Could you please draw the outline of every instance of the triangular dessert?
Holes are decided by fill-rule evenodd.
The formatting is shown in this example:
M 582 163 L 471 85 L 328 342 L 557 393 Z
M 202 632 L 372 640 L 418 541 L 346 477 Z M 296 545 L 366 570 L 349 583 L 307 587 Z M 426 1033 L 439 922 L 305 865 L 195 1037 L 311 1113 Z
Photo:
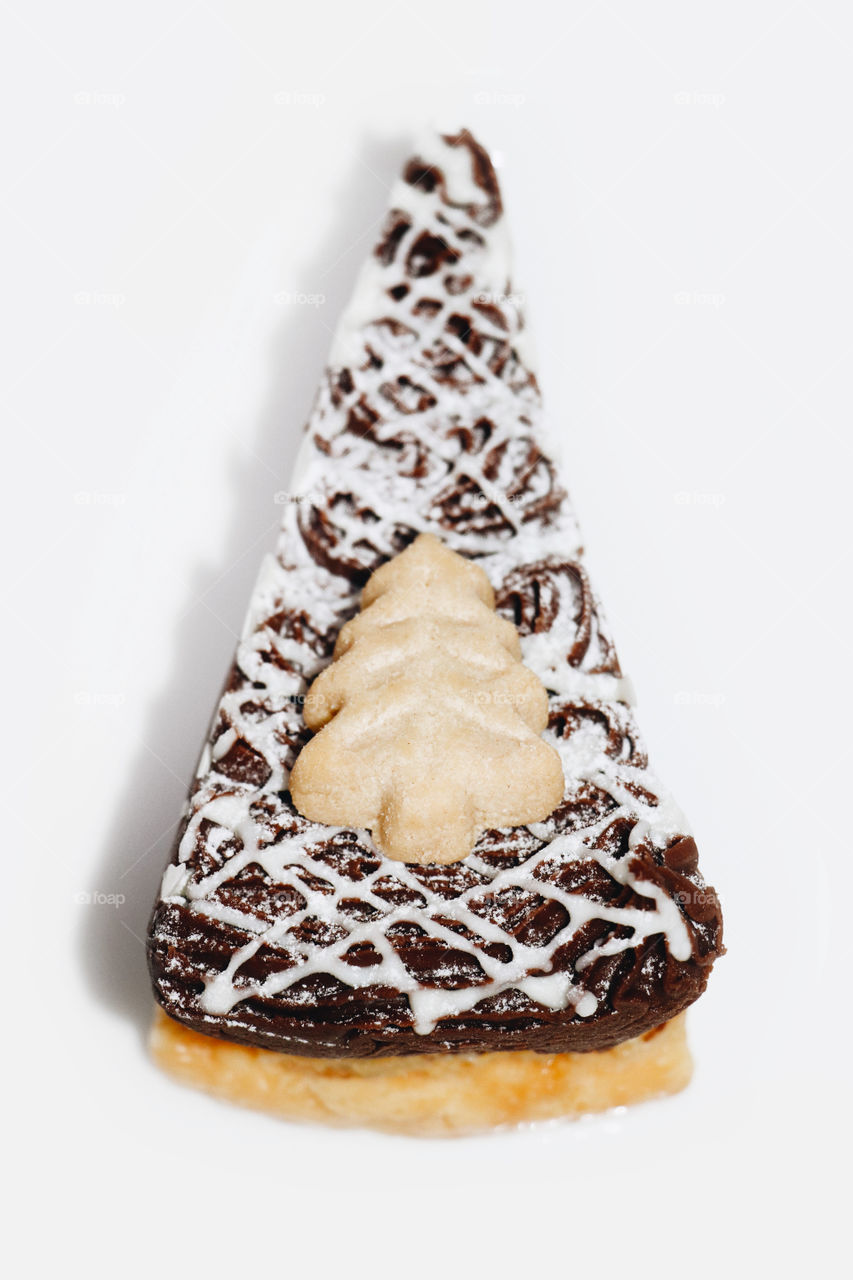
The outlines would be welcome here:
M 690 1075 L 681 1014 L 701 993 L 722 946 L 719 904 L 698 871 L 696 848 L 682 814 L 649 767 L 613 643 L 585 570 L 577 526 L 551 453 L 522 317 L 512 286 L 501 194 L 489 156 L 468 132 L 432 137 L 406 165 L 384 227 L 341 322 L 305 439 L 275 554 L 262 567 L 230 677 L 220 700 L 150 927 L 149 964 L 161 1015 L 154 1030 L 155 1056 L 172 1073 L 223 1095 L 286 1115 L 430 1131 L 452 1131 L 606 1107 L 680 1088 Z M 415 542 L 432 548 L 450 579 L 469 561 L 476 599 L 443 585 L 437 595 L 388 604 L 387 583 L 410 580 Z M 563 769 L 562 797 L 541 787 L 529 810 L 510 807 L 531 794 L 556 752 Z M 455 805 L 469 812 L 467 844 L 441 845 L 459 839 Z M 417 663 L 425 699 L 435 689 L 434 709 L 411 690 Z M 458 764 L 442 768 L 441 734 Z M 512 660 L 496 657 L 494 636 L 503 637 Z M 502 825 L 497 815 L 519 812 L 524 825 Z M 324 733 L 330 750 L 311 773 Z M 366 801 L 375 765 L 384 775 Z

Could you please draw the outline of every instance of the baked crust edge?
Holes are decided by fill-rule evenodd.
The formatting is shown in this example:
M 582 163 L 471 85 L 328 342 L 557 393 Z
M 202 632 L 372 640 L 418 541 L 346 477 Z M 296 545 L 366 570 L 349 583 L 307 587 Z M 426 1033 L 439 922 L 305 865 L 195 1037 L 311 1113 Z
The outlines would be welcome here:
M 432 1137 L 465 1135 L 556 1118 L 573 1118 L 676 1093 L 687 1085 L 693 1072 L 683 1013 L 652 1030 L 606 1050 L 547 1054 L 524 1050 L 470 1054 L 423 1054 L 373 1059 L 308 1058 L 222 1040 L 197 1033 L 157 1009 L 150 1036 L 150 1051 L 157 1066 L 175 1080 L 225 1100 L 291 1121 L 373 1129 L 393 1133 Z

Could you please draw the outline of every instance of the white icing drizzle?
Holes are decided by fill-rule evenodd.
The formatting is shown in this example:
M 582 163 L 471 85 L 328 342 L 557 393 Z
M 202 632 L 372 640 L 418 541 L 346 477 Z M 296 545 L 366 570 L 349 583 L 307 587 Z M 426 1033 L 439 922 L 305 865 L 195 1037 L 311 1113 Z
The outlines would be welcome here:
M 410 868 L 376 854 L 367 832 L 358 833 L 379 867 L 355 883 L 315 855 L 337 830 L 312 824 L 272 844 L 254 806 L 287 787 L 288 763 L 280 735 L 301 725 L 300 698 L 329 657 L 305 639 L 283 637 L 269 622 L 279 609 L 304 610 L 314 629 L 334 634 L 358 601 L 347 579 L 317 567 L 300 535 L 299 517 L 339 493 L 353 494 L 355 511 L 335 505 L 336 555 L 358 560 L 365 536 L 385 555 L 393 554 L 395 527 L 434 532 L 481 564 L 497 589 L 512 571 L 548 558 L 578 560 L 581 538 L 565 498 L 546 523 L 524 518 L 538 488 L 514 501 L 512 459 L 546 438 L 538 391 L 526 365 L 523 319 L 511 293 L 508 244 L 502 215 L 488 228 L 443 202 L 438 191 L 425 191 L 400 180 L 391 202 L 410 222 L 390 266 L 371 256 L 339 326 L 330 359 L 332 375 L 321 389 L 296 465 L 293 488 L 301 500 L 286 504 L 277 554 L 264 559 L 236 655 L 241 669 L 255 686 L 225 692 L 213 723 L 216 736 L 203 752 L 177 860 L 163 876 L 162 899 L 185 904 L 194 914 L 237 927 L 252 936 L 206 984 L 199 1006 L 211 1017 L 224 1017 L 244 999 L 278 995 L 312 974 L 329 975 L 353 989 L 385 984 L 407 995 L 417 1033 L 429 1034 L 439 1020 L 460 1015 L 486 999 L 515 989 L 549 1010 L 573 1008 L 582 1019 L 595 1015 L 598 999 L 570 974 L 549 971 L 556 951 L 593 919 L 626 931 L 594 945 L 575 967 L 578 976 L 600 956 L 613 956 L 661 933 L 675 960 L 688 960 L 692 942 L 679 906 L 662 889 L 632 872 L 629 857 L 614 857 L 594 844 L 616 818 L 632 823 L 631 848 L 643 843 L 662 849 L 687 831 L 683 816 L 649 770 L 610 757 L 602 733 L 585 724 L 565 738 L 549 734 L 563 760 L 568 793 L 585 782 L 612 797 L 615 807 L 580 830 L 554 835 L 548 823 L 530 825 L 530 834 L 548 842 L 520 864 L 497 868 L 474 852 L 466 861 L 482 880 L 453 899 L 432 896 Z M 566 593 L 551 628 L 522 637 L 524 661 L 553 693 L 552 702 L 579 701 L 630 717 L 631 684 L 623 677 L 600 670 L 604 643 L 596 630 L 579 667 L 565 660 L 577 626 Z M 424 986 L 406 967 L 387 932 L 399 923 L 415 923 L 454 949 L 473 955 L 483 970 L 483 982 L 455 990 Z M 477 901 L 506 891 L 544 896 L 563 905 L 569 921 L 546 945 L 527 946 L 488 918 Z M 274 883 L 297 893 L 305 905 L 271 923 L 212 896 L 251 864 L 258 864 Z M 536 876 L 546 865 L 590 859 L 644 900 L 643 908 L 610 906 Z M 460 259 L 448 269 L 461 279 L 450 298 L 431 276 L 405 278 L 409 291 L 396 302 L 387 291 L 401 280 L 400 263 L 425 228 L 460 249 Z M 476 486 L 511 530 L 447 531 L 434 515 L 441 495 L 466 482 Z M 432 137 L 417 154 L 443 169 L 451 202 L 484 205 L 467 150 Z M 380 438 L 406 433 L 413 461 L 420 446 L 427 473 L 408 478 L 398 450 L 389 462 L 375 442 L 345 428 L 348 410 L 364 403 L 383 407 L 371 430 Z M 448 307 L 463 313 L 487 297 L 500 298 L 501 321 L 476 313 L 489 342 L 479 355 L 448 327 Z M 224 778 L 216 766 L 242 741 L 264 760 L 270 775 L 261 787 Z M 480 452 L 463 451 L 448 429 L 456 423 L 468 430 L 487 417 L 495 432 Z M 247 979 L 240 969 L 263 947 L 280 950 L 284 966 L 258 982 Z M 317 945 L 292 937 L 295 927 L 314 919 L 343 931 L 339 941 Z M 465 362 L 466 385 L 448 385 L 437 374 L 434 353 L 442 348 Z M 418 903 L 393 906 L 374 889 L 388 875 L 420 897 Z M 198 842 L 202 823 L 210 824 L 204 842 L 215 868 L 199 880 L 186 865 Z M 436 917 L 510 950 L 509 961 L 495 959 Z M 355 896 L 377 914 L 360 921 L 341 909 L 341 900 Z M 395 386 L 399 395 L 421 396 L 434 402 L 406 413 L 388 395 Z M 354 946 L 372 947 L 377 963 L 355 967 L 345 956 Z M 335 385 L 335 372 L 351 368 L 356 387 L 348 394 Z M 496 349 L 512 342 L 499 375 L 487 363 Z M 444 303 L 433 319 L 413 312 L 433 297 Z M 543 464 L 534 473 L 546 497 L 553 479 Z M 357 511 L 365 505 L 377 516 L 367 526 Z M 370 350 L 381 355 L 381 367 L 370 364 Z M 390 316 L 405 330 L 381 323 Z
M 266 849 L 257 847 L 246 807 L 226 807 L 205 812 L 244 839 L 244 848 L 215 873 L 192 888 L 188 896 L 199 912 L 251 929 L 255 922 L 208 901 L 207 895 L 249 862 L 257 862 L 277 883 L 291 885 L 306 900 L 303 910 L 266 927 L 232 957 L 229 967 L 208 984 L 200 1002 L 205 1012 L 222 1015 L 248 996 L 274 996 L 310 974 L 329 974 L 348 986 L 392 985 L 408 995 L 418 1033 L 428 1034 L 438 1019 L 460 1014 L 486 998 L 515 987 L 550 1008 L 563 1008 L 573 1002 L 580 1016 L 590 1016 L 597 1007 L 596 997 L 571 983 L 567 974 L 529 977 L 529 970 L 547 967 L 548 956 L 590 920 L 603 920 L 632 929 L 631 935 L 594 948 L 585 963 L 602 954 L 613 955 L 656 933 L 666 934 L 673 957 L 685 961 L 691 953 L 690 937 L 675 903 L 656 886 L 635 879 L 623 860 L 608 857 L 584 844 L 578 833 L 560 835 L 520 866 L 497 872 L 472 854 L 469 865 L 493 877 L 488 885 L 478 884 L 457 898 L 439 903 L 435 913 L 466 926 L 486 941 L 509 945 L 514 955 L 509 963 L 493 959 L 428 914 L 430 934 L 476 957 L 488 976 L 485 983 L 460 990 L 426 989 L 411 975 L 385 935 L 390 925 L 406 921 L 423 923 L 424 912 L 409 905 L 389 910 L 387 902 L 373 893 L 371 885 L 389 872 L 386 862 L 358 885 L 358 898 L 381 912 L 381 919 L 355 923 L 336 909 L 337 900 L 353 892 L 353 883 L 321 862 L 311 863 L 309 843 L 317 840 L 316 830 Z M 545 948 L 526 946 L 471 908 L 472 900 L 510 888 L 539 893 L 544 885 L 534 874 L 542 862 L 556 858 L 594 858 L 612 877 L 655 902 L 653 910 L 612 907 L 547 883 L 548 895 L 567 909 L 570 921 Z M 283 946 L 286 934 L 308 917 L 346 925 L 347 933 L 337 944 L 316 946 L 300 942 L 293 947 L 300 963 L 258 983 L 235 983 L 238 968 L 263 945 Z M 380 964 L 355 969 L 342 956 L 357 943 L 370 943 L 381 956 Z M 334 886 L 334 896 L 308 888 L 292 864 L 297 857 L 301 866 Z M 394 868 L 396 879 L 423 896 L 423 886 L 404 866 Z M 611 813 L 584 832 L 588 839 L 600 834 L 616 815 Z

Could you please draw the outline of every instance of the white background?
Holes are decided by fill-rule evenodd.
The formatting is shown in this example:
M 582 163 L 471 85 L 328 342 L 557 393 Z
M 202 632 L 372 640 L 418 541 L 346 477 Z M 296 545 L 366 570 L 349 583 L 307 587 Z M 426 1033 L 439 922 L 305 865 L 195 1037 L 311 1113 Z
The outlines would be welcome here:
M 4 1144 L 21 1202 L 14 1215 L 28 1260 L 14 1274 L 60 1274 L 77 1263 L 88 1275 L 417 1274 L 429 1265 L 447 1274 L 698 1276 L 839 1271 L 849 1075 L 849 801 L 850 353 L 853 336 L 853 18 L 844 0 L 689 3 L 377 2 L 290 5 L 236 0 L 38 3 L 3 5 L 2 310 L 6 684 L 3 779 L 6 863 L 3 947 L 11 1113 Z M 434 117 L 469 124 L 497 154 L 551 420 L 564 437 L 572 492 L 656 763 L 692 818 L 707 873 L 723 895 L 729 952 L 690 1018 L 696 1080 L 680 1098 L 587 1122 L 448 1144 L 288 1127 L 177 1088 L 150 1068 L 143 1048 L 150 1004 L 141 939 L 187 783 L 277 509 L 335 323 L 414 131 Z

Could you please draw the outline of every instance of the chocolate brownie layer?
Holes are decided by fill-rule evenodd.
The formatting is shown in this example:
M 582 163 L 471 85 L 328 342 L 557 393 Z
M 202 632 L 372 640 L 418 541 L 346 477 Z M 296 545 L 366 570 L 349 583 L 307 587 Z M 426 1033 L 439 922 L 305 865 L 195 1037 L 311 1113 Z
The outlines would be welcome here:
M 488 154 L 465 132 L 432 140 L 405 168 L 385 226 L 341 324 L 308 429 L 275 556 L 267 559 L 253 595 L 244 633 L 206 745 L 149 932 L 149 960 L 155 994 L 167 1013 L 202 1033 L 289 1052 L 328 1057 L 480 1050 L 582 1051 L 608 1047 L 662 1024 L 697 998 L 722 947 L 719 903 L 699 873 L 696 847 L 680 812 L 649 768 L 613 643 L 585 571 L 578 531 L 549 446 L 518 297 L 512 292 L 500 192 Z M 484 833 L 470 857 L 452 866 L 408 866 L 382 858 L 366 832 L 312 824 L 296 812 L 287 789 L 289 770 L 308 734 L 300 712 L 307 685 L 329 661 L 338 630 L 358 608 L 359 592 L 370 573 L 423 532 L 432 532 L 461 554 L 477 559 L 495 587 L 499 610 L 519 628 L 524 660 L 550 692 L 548 738 L 561 754 L 565 776 L 564 800 L 545 823 Z

